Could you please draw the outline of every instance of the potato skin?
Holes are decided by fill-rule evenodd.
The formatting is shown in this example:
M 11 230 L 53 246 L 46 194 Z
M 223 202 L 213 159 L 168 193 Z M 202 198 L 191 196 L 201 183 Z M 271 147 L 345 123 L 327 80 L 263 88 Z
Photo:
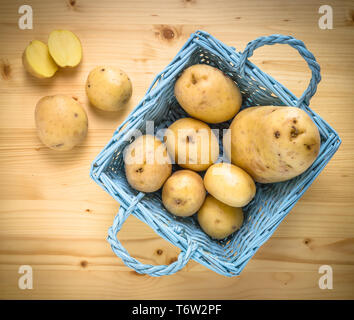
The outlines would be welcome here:
M 161 188 L 167 178 L 171 175 L 172 169 L 171 161 L 168 155 L 165 145 L 158 139 L 154 136 L 150 135 L 142 135 L 127 147 L 124 152 L 125 172 L 128 183 L 136 190 L 144 192 L 154 192 Z
M 230 126 L 230 130 L 224 137 L 224 148 L 232 163 L 242 168 L 246 171 L 253 177 L 255 181 L 263 183 L 271 183 L 285 181 L 299 175 L 309 168 L 318 155 L 320 148 L 320 135 L 317 126 L 307 114 L 301 109 L 294 107 L 285 107 L 264 106 L 260 107 L 251 107 L 243 110 L 236 116 Z M 225 142 L 228 138 L 227 137 L 231 138 L 231 149 L 225 146 Z
M 125 107 L 132 95 L 132 84 L 126 73 L 120 69 L 116 67 L 102 66 L 98 66 L 89 73 L 86 84 L 86 93 L 91 104 L 97 108 L 106 111 L 120 111 Z
M 210 195 L 207 195 L 205 200 L 197 215 L 198 221 L 203 231 L 211 237 L 219 240 L 223 239 L 231 234 L 237 230 L 241 227 L 244 219 L 243 212 L 241 208 L 228 206 Z
M 254 198 L 256 191 L 256 187 L 254 182 L 250 176 L 242 169 L 234 165 L 227 163 L 218 163 L 210 166 L 204 177 L 204 185 L 206 189 L 213 197 L 226 204 L 233 207 L 242 207 L 246 205 Z
M 189 170 L 179 170 L 170 176 L 165 183 L 162 190 L 162 201 L 166 209 L 171 213 L 177 216 L 184 217 L 191 216 L 199 210 L 205 199 L 206 193 L 202 179 L 196 172 Z
M 37 129 L 37 133 L 40 139 L 45 145 L 54 150 L 63 151 L 69 150 L 81 142 L 86 136 L 88 129 L 88 119 L 85 111 L 78 101 L 71 97 L 64 95 L 55 95 L 41 98 L 36 105 L 35 114 L 35 121 Z
M 235 83 L 227 76 L 223 72 L 218 69 L 205 64 L 197 64 L 185 69 L 182 74 L 176 82 L 174 90 L 176 98 L 180 105 L 188 114 L 197 119 L 210 123 L 218 123 L 226 121 L 234 117 L 241 107 L 242 101 L 242 97 L 239 89 Z
M 172 159 L 179 165 L 184 168 L 196 171 L 205 171 L 210 165 L 216 161 L 219 155 L 219 146 L 218 141 L 215 135 L 211 130 L 209 126 L 201 121 L 191 118 L 182 118 L 171 124 L 166 132 L 165 139 L 167 148 Z

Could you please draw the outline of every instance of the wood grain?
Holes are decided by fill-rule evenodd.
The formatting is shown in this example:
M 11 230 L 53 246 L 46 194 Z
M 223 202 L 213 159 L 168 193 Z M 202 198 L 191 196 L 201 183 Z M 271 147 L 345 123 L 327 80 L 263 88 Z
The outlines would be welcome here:
M 334 30 L 321 30 L 318 26 L 320 1 L 184 0 L 118 1 L 114 0 L 28 1 L 34 12 L 34 30 L 18 29 L 18 8 L 24 2 L 5 0 L 0 3 L 0 273 L 0 299 L 7 299 L 198 299 L 354 299 L 354 129 L 354 73 L 354 4 L 350 1 L 328 1 L 334 12 Z M 240 52 L 255 37 L 277 33 L 290 34 L 304 41 L 321 65 L 322 79 L 317 92 L 311 101 L 311 107 L 337 130 L 343 141 L 338 152 L 266 244 L 261 247 L 238 278 L 225 278 L 192 261 L 180 272 L 172 276 L 156 278 L 140 275 L 128 268 L 112 252 L 106 240 L 107 233 L 119 205 L 89 178 L 90 163 L 110 138 L 114 130 L 141 99 L 155 75 L 169 63 L 192 32 L 202 28 Z M 34 125 L 34 107 L 41 96 L 59 93 L 75 96 L 84 105 L 89 117 L 89 131 L 87 139 L 71 152 L 57 153 L 44 147 L 37 138 Z M 50 31 L 58 28 L 67 28 L 78 34 L 83 44 L 84 58 L 78 69 L 60 70 L 54 78 L 46 80 L 35 79 L 23 71 L 20 54 L 31 39 L 46 41 Z M 112 115 L 94 110 L 89 104 L 85 95 L 84 84 L 89 71 L 98 64 L 117 65 L 128 73 L 134 85 L 133 96 L 125 112 Z M 311 77 L 307 65 L 293 48 L 277 45 L 258 49 L 251 60 L 300 97 Z M 118 235 L 130 253 L 145 263 L 168 264 L 178 255 L 179 250 L 158 236 L 148 226 L 131 216 Z M 18 267 L 27 264 L 32 265 L 34 274 L 34 290 L 18 289 Z M 332 290 L 319 290 L 319 266 L 332 265 L 334 277 Z

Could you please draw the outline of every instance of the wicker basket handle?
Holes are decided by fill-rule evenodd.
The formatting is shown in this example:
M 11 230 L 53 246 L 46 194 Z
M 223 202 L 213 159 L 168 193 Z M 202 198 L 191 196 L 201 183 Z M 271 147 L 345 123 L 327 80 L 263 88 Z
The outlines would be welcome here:
M 309 105 L 310 100 L 315 93 L 316 92 L 318 83 L 321 82 L 320 67 L 312 53 L 308 51 L 305 45 L 302 41 L 298 40 L 291 36 L 279 35 L 275 34 L 273 35 L 260 37 L 248 43 L 240 58 L 239 68 L 242 76 L 243 75 L 247 58 L 252 57 L 254 50 L 264 45 L 287 44 L 296 49 L 305 60 L 308 64 L 309 68 L 311 69 L 312 75 L 309 86 L 298 100 L 296 106 L 300 106 L 303 102 L 307 105 Z
M 174 273 L 182 269 L 186 265 L 193 255 L 197 248 L 197 244 L 189 240 L 187 244 L 187 250 L 185 251 L 181 250 L 177 260 L 169 265 L 155 265 L 143 264 L 134 258 L 130 256 L 127 250 L 125 249 L 117 238 L 117 234 L 120 229 L 125 221 L 133 211 L 135 207 L 136 203 L 134 203 L 127 209 L 125 209 L 121 206 L 115 218 L 112 226 L 109 230 L 107 239 L 110 244 L 112 249 L 116 255 L 120 257 L 126 265 L 133 269 L 138 273 L 143 274 L 147 274 L 151 276 L 156 276 L 169 275 Z

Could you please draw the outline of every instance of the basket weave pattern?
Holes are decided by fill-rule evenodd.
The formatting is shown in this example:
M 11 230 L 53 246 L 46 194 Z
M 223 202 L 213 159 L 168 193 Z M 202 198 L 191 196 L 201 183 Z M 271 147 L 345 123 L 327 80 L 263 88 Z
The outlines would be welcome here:
M 290 36 L 274 35 L 259 38 L 249 43 L 243 53 L 239 53 L 233 48 L 227 46 L 204 31 L 197 31 L 192 35 L 173 60 L 154 80 L 143 99 L 116 131 L 111 139 L 93 162 L 90 175 L 95 181 L 121 204 L 120 208 L 108 233 L 108 240 L 113 250 L 126 264 L 137 272 L 157 276 L 173 274 L 182 268 L 192 259 L 218 273 L 227 276 L 237 276 L 261 245 L 267 241 L 298 200 L 322 170 L 339 147 L 341 141 L 337 133 L 323 120 L 308 107 L 310 99 L 316 91 L 317 85 L 321 79 L 319 66 L 315 59 L 302 42 Z M 188 116 L 178 104 L 174 96 L 174 85 L 177 78 L 185 68 L 198 63 L 205 63 L 218 68 L 231 77 L 238 85 L 243 96 L 243 108 L 259 105 L 286 105 L 299 107 L 308 113 L 318 127 L 321 137 L 321 148 L 317 159 L 308 170 L 301 175 L 288 181 L 272 184 L 257 184 L 257 192 L 255 198 L 244 208 L 245 220 L 240 230 L 222 241 L 213 240 L 201 230 L 195 217 L 181 218 L 176 217 L 165 210 L 161 202 L 161 191 L 146 195 L 130 187 L 125 177 L 123 158 L 123 150 L 131 141 L 135 128 L 145 132 L 147 119 L 155 122 L 154 132 L 166 127 L 179 118 Z M 307 62 L 312 73 L 311 83 L 299 100 L 285 87 L 247 60 L 259 46 L 275 44 L 287 44 L 295 48 Z M 143 264 L 131 256 L 118 240 L 117 233 L 131 213 L 148 225 L 160 236 L 181 249 L 178 260 L 169 265 L 155 265 Z M 221 129 L 228 128 L 229 122 L 211 125 L 212 128 Z

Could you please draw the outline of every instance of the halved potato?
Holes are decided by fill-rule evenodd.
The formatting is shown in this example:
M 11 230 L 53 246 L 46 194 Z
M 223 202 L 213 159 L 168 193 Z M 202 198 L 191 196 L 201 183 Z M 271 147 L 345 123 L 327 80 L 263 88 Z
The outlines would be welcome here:
M 58 69 L 57 65 L 49 53 L 48 46 L 44 43 L 38 40 L 32 40 L 26 48 L 23 54 L 22 58 L 23 64 L 25 68 L 29 73 L 38 78 L 50 78 L 55 74 Z
M 73 67 L 77 66 L 80 62 L 82 58 L 82 48 L 81 43 L 79 39 L 75 34 L 68 30 L 55 30 L 50 33 L 48 41 L 48 46 L 50 54 L 56 63 L 61 67 Z

